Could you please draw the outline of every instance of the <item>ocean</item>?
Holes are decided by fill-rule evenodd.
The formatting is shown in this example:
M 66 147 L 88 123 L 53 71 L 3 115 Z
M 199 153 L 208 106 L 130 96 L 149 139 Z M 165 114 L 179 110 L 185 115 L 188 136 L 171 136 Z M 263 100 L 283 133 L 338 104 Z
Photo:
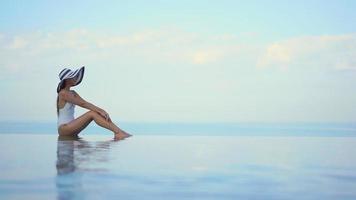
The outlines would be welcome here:
M 195 135 L 244 136 L 349 136 L 351 137 L 356 136 L 356 123 L 284 123 L 214 123 L 199 123 L 165 122 L 124 122 L 120 123 L 116 123 L 120 128 L 134 135 Z M 0 121 L 0 133 L 21 133 L 52 134 L 56 134 L 57 132 L 56 122 L 29 122 L 7 121 Z M 111 134 L 111 132 L 99 126 L 93 122 L 80 134 Z

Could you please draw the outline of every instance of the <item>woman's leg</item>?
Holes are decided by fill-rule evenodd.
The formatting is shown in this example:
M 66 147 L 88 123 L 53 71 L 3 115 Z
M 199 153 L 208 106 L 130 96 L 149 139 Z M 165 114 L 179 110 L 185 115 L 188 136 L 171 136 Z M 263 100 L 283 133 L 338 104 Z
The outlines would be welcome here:
M 107 129 L 110 130 L 116 134 L 122 132 L 122 130 L 113 123 L 114 122 L 108 121 L 102 116 L 98 113 L 93 111 L 88 111 L 91 112 L 92 112 L 93 118 L 93 119 L 96 123 L 97 124 L 102 127 Z
M 112 122 L 107 120 L 95 111 L 88 111 L 88 112 L 75 119 L 67 124 L 63 126 L 63 132 L 67 132 L 64 134 L 69 134 L 73 135 L 74 134 L 78 134 L 93 120 L 100 126 L 110 130 L 116 134 L 123 133 L 127 133 L 123 131 L 119 128 Z
M 93 118 L 96 123 L 102 127 L 106 128 L 110 130 L 115 133 L 115 139 L 124 139 L 124 138 L 132 136 L 132 135 L 122 130 L 113 123 L 110 119 L 109 117 L 109 120 L 107 120 L 102 116 L 96 112 L 91 111 L 89 112 L 92 112 Z
M 86 113 L 82 115 L 70 122 L 62 126 L 60 130 L 60 135 L 67 136 L 76 135 L 78 134 L 93 120 L 92 115 L 89 110 L 89 112 Z

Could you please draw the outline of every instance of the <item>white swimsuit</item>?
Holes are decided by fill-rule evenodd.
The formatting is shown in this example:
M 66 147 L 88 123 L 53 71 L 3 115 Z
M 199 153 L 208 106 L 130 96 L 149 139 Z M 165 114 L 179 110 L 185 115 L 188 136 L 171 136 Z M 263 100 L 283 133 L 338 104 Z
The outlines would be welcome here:
M 65 106 L 64 107 L 59 109 L 58 119 L 57 123 L 57 127 L 58 127 L 63 124 L 67 123 L 73 120 L 74 118 L 74 112 L 75 104 L 69 103 L 71 102 L 66 102 Z

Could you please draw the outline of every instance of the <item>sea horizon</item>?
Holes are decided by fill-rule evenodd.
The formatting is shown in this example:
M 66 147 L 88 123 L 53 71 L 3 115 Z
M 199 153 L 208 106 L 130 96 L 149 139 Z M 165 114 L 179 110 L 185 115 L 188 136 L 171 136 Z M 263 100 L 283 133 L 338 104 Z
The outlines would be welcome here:
M 176 135 L 174 136 L 184 135 L 227 136 L 307 136 L 330 137 L 337 137 L 339 136 L 352 137 L 356 136 L 356 122 L 165 122 L 124 122 L 116 123 L 120 128 L 134 135 Z M 4 120 L 0 122 L 0 134 L 14 134 L 18 133 L 37 134 L 57 134 L 57 126 L 56 122 L 46 121 L 26 121 Z M 112 133 L 108 129 L 103 128 L 92 122 L 88 127 L 81 132 L 81 135 L 90 134 L 108 134 Z

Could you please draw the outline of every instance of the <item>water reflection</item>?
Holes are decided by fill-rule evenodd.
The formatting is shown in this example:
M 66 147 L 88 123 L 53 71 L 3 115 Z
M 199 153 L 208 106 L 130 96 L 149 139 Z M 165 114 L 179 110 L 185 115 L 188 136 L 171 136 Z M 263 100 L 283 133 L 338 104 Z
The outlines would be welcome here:
M 56 163 L 57 175 L 56 179 L 57 195 L 57 199 L 85 199 L 85 193 L 83 190 L 83 186 L 82 182 L 83 176 L 83 172 L 93 170 L 98 170 L 96 164 L 109 161 L 108 150 L 110 150 L 111 144 L 118 142 L 114 140 L 103 141 L 97 142 L 90 142 L 85 140 L 78 136 L 58 136 L 57 145 L 57 159 Z M 104 169 L 98 169 L 101 170 L 106 170 Z

